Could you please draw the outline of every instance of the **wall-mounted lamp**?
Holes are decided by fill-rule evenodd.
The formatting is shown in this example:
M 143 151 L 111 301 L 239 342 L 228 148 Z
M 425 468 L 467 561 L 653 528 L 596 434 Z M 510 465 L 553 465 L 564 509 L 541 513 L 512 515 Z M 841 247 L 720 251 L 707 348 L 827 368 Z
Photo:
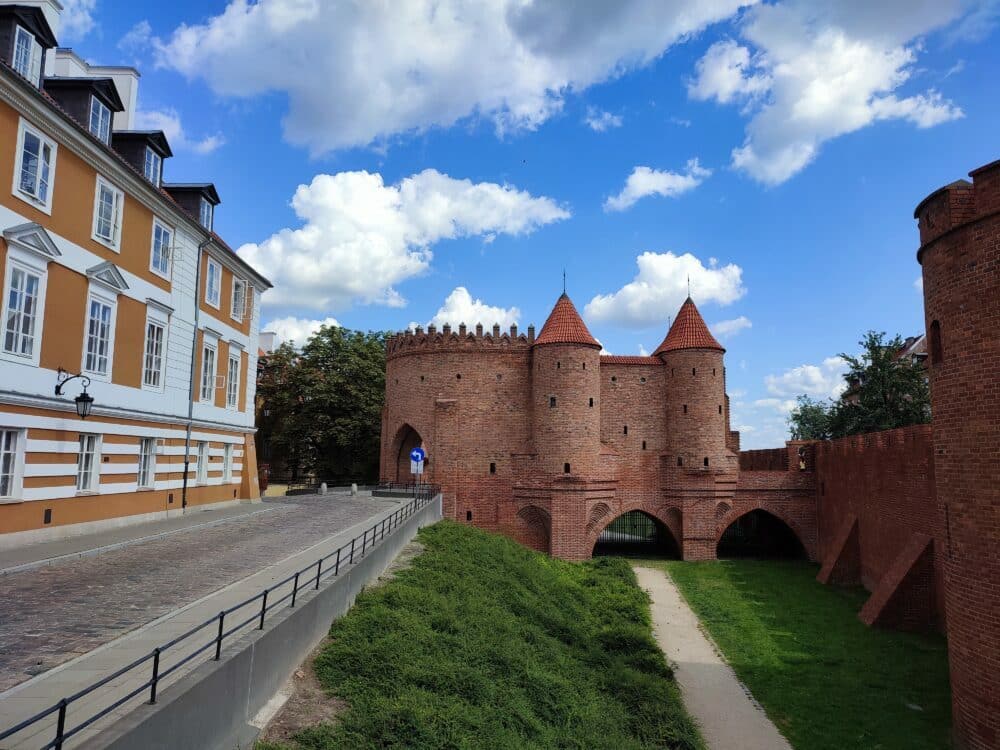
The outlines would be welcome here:
M 84 390 L 74 399 L 78 416 L 82 419 L 86 419 L 90 415 L 94 401 L 93 397 L 86 392 L 91 382 L 89 378 L 81 373 L 73 375 L 59 367 L 57 377 L 57 383 L 55 387 L 55 395 L 60 396 L 64 395 L 62 390 L 66 383 L 78 378 L 81 379 Z

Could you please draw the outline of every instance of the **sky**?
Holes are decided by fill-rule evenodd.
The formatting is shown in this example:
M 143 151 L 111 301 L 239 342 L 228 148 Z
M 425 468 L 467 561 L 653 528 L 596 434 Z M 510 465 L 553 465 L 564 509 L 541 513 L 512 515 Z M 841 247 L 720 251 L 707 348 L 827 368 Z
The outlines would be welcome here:
M 744 448 L 777 447 L 787 438 L 787 415 L 798 393 L 828 399 L 842 389 L 843 353 L 855 353 L 867 329 L 908 336 L 924 331 L 914 208 L 928 193 L 1000 157 L 1000 0 L 770 0 L 620 0 L 614 3 L 549 0 L 356 0 L 176 0 L 170 4 L 125 0 L 62 0 L 67 8 L 59 41 L 94 63 L 135 65 L 141 72 L 138 125 L 165 130 L 176 155 L 164 165 L 165 181 L 213 181 L 223 199 L 214 219 L 217 231 L 275 285 L 263 298 L 263 328 L 300 342 L 324 322 L 365 330 L 400 330 L 414 324 L 542 325 L 562 289 L 564 270 L 568 291 L 592 332 L 610 354 L 641 354 L 655 350 L 688 292 L 725 348 L 733 428 L 741 431 Z

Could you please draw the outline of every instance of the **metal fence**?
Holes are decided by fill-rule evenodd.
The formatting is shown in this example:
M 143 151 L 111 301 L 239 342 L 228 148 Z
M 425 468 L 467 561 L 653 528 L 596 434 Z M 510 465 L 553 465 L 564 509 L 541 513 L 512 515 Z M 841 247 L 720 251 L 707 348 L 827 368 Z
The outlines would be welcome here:
M 365 556 L 367 551 L 434 498 L 440 491 L 440 487 L 425 484 L 416 487 L 411 501 L 337 549 L 306 567 L 265 589 L 258 594 L 225 610 L 116 671 L 0 733 L 0 740 L 6 739 L 55 714 L 56 718 L 55 738 L 41 746 L 41 750 L 61 750 L 65 742 L 124 704 L 143 694 L 148 694 L 150 704 L 156 703 L 158 685 L 177 670 L 206 653 L 211 653 L 214 660 L 218 661 L 227 638 L 245 629 L 263 629 L 267 615 L 285 604 L 294 608 L 298 594 L 311 588 L 318 589 L 322 580 L 338 576 L 342 568 Z M 97 712 L 69 727 L 67 719 L 70 706 L 117 679 L 144 668 L 149 668 L 149 679 Z M 177 656 L 179 648 L 191 645 L 200 636 L 210 636 L 208 640 L 167 667 L 167 657 Z

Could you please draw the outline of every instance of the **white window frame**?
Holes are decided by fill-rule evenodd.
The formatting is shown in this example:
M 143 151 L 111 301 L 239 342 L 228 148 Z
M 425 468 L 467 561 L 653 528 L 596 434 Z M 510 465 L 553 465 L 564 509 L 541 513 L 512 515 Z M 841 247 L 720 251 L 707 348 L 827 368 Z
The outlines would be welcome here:
M 230 349 L 228 357 L 228 365 L 226 379 L 226 408 L 232 410 L 237 410 L 239 405 L 240 383 L 240 375 L 242 356 L 242 350 L 236 349 L 230 343 Z
M 223 480 L 224 484 L 228 484 L 232 482 L 233 478 L 233 454 L 234 456 L 233 444 L 229 443 L 224 444 L 223 467 Z
M 141 438 L 139 446 L 137 480 L 137 488 L 141 490 L 155 489 L 157 441 L 156 438 Z
M 16 25 L 14 34 L 11 58 L 11 67 L 17 72 L 36 86 L 39 85 L 41 73 L 43 50 L 35 35 L 20 25 Z M 18 62 L 18 40 L 23 37 L 26 41 L 28 46 L 28 58 L 25 65 L 26 69 L 22 70 Z
M 123 191 L 116 187 L 108 180 L 100 175 L 96 177 L 92 237 L 96 241 L 116 252 L 120 252 L 123 223 L 125 195 Z M 102 187 L 107 189 L 113 194 L 112 215 L 112 238 L 104 237 L 98 233 L 100 218 L 99 212 L 100 208 Z
M 209 443 L 206 441 L 200 441 L 197 445 L 196 476 L 196 485 L 206 485 L 208 481 Z
M 22 498 L 23 486 L 24 458 L 26 450 L 26 430 L 22 428 L 16 428 L 0 426 L 0 476 L 2 476 L 4 456 L 12 456 L 8 490 L 5 494 L 0 483 L 0 504 L 7 502 L 19 502 Z M 9 436 L 13 436 L 13 451 L 9 451 L 5 446 Z
M 58 145 L 53 139 L 47 136 L 40 130 L 21 118 L 19 123 L 15 164 L 12 186 L 12 195 L 44 213 L 51 215 L 56 172 Z M 24 157 L 24 143 L 27 132 L 40 140 L 39 160 L 45 146 L 48 146 L 51 154 L 48 170 L 47 192 L 44 200 L 38 197 L 37 192 L 40 187 L 42 172 L 40 168 L 36 176 L 36 194 L 29 193 L 21 189 L 21 175 Z
M 169 281 L 171 279 L 172 259 L 175 236 L 173 227 L 172 227 L 154 216 L 151 234 L 150 257 L 150 271 L 158 276 Z M 155 263 L 157 245 L 157 228 L 168 235 L 168 239 L 166 251 L 166 269 L 164 270 Z
M 91 95 L 91 99 L 88 123 L 88 129 L 90 133 L 106 144 L 110 142 L 112 115 L 110 108 L 96 97 L 95 95 Z M 95 128 L 95 114 L 97 116 L 96 131 Z
M 221 303 L 221 286 L 223 266 L 220 262 L 208 256 L 206 269 L 205 292 L 205 300 L 207 304 L 217 309 L 220 309 Z M 213 288 L 212 282 L 213 274 L 213 268 L 215 281 L 214 292 L 214 301 L 212 296 Z
M 98 494 L 100 487 L 102 435 L 93 433 L 80 433 L 76 479 L 76 494 Z M 88 456 L 91 463 L 88 484 L 83 484 L 84 475 L 84 462 Z M 90 453 L 85 451 L 85 440 L 93 437 L 93 449 Z
M 247 305 L 247 299 L 248 285 L 247 281 L 238 277 L 234 273 L 231 300 L 230 318 L 242 323 L 244 319 Z M 238 287 L 242 288 L 242 303 L 237 310 L 236 302 L 237 298 L 236 291 Z
M 117 295 L 107 292 L 92 283 L 88 293 L 86 307 L 84 313 L 84 334 L 81 371 L 92 379 L 110 382 L 112 378 L 114 360 L 115 334 L 118 302 Z M 90 335 L 90 323 L 92 302 L 97 302 L 110 307 L 110 322 L 108 334 L 107 369 L 105 373 L 87 367 L 87 358 Z
M 210 232 L 213 231 L 214 217 L 214 205 L 206 198 L 202 195 L 199 207 L 199 222 L 204 228 Z
M 199 390 L 199 401 L 203 403 L 214 404 L 215 400 L 215 392 L 218 358 L 218 340 L 204 333 L 202 343 L 201 360 L 201 368 Z M 210 358 L 206 354 L 211 351 L 211 370 L 206 369 Z
M 147 307 L 147 312 L 144 336 L 144 344 L 142 354 L 142 389 L 162 393 L 165 388 L 165 377 L 167 354 L 167 347 L 169 332 L 169 315 L 153 307 Z M 150 339 L 150 326 L 156 326 L 162 329 L 159 357 L 160 361 L 158 372 L 158 384 L 147 383 L 147 373 L 154 372 L 148 366 Z
M 45 300 L 47 284 L 47 262 L 39 262 L 38 258 L 8 244 L 2 292 L 3 298 L 0 307 L 2 314 L 0 318 L 0 359 L 35 366 L 39 365 L 44 322 Z M 35 314 L 32 351 L 31 356 L 5 351 L 6 327 L 9 313 L 10 291 L 14 269 L 39 276 L 39 286 Z
M 151 147 L 147 145 L 145 150 L 143 168 L 144 176 L 157 187 L 160 187 L 162 178 L 162 156 Z

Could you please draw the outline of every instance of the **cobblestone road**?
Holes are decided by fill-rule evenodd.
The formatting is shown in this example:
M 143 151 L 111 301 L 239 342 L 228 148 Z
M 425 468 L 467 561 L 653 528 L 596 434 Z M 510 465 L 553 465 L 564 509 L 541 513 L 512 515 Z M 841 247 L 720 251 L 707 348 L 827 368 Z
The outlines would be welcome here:
M 102 554 L 0 577 L 0 692 L 94 648 L 280 560 L 362 520 L 387 507 L 387 500 L 345 495 L 291 497 L 265 501 L 265 505 L 279 506 L 270 512 L 216 526 L 184 532 Z

